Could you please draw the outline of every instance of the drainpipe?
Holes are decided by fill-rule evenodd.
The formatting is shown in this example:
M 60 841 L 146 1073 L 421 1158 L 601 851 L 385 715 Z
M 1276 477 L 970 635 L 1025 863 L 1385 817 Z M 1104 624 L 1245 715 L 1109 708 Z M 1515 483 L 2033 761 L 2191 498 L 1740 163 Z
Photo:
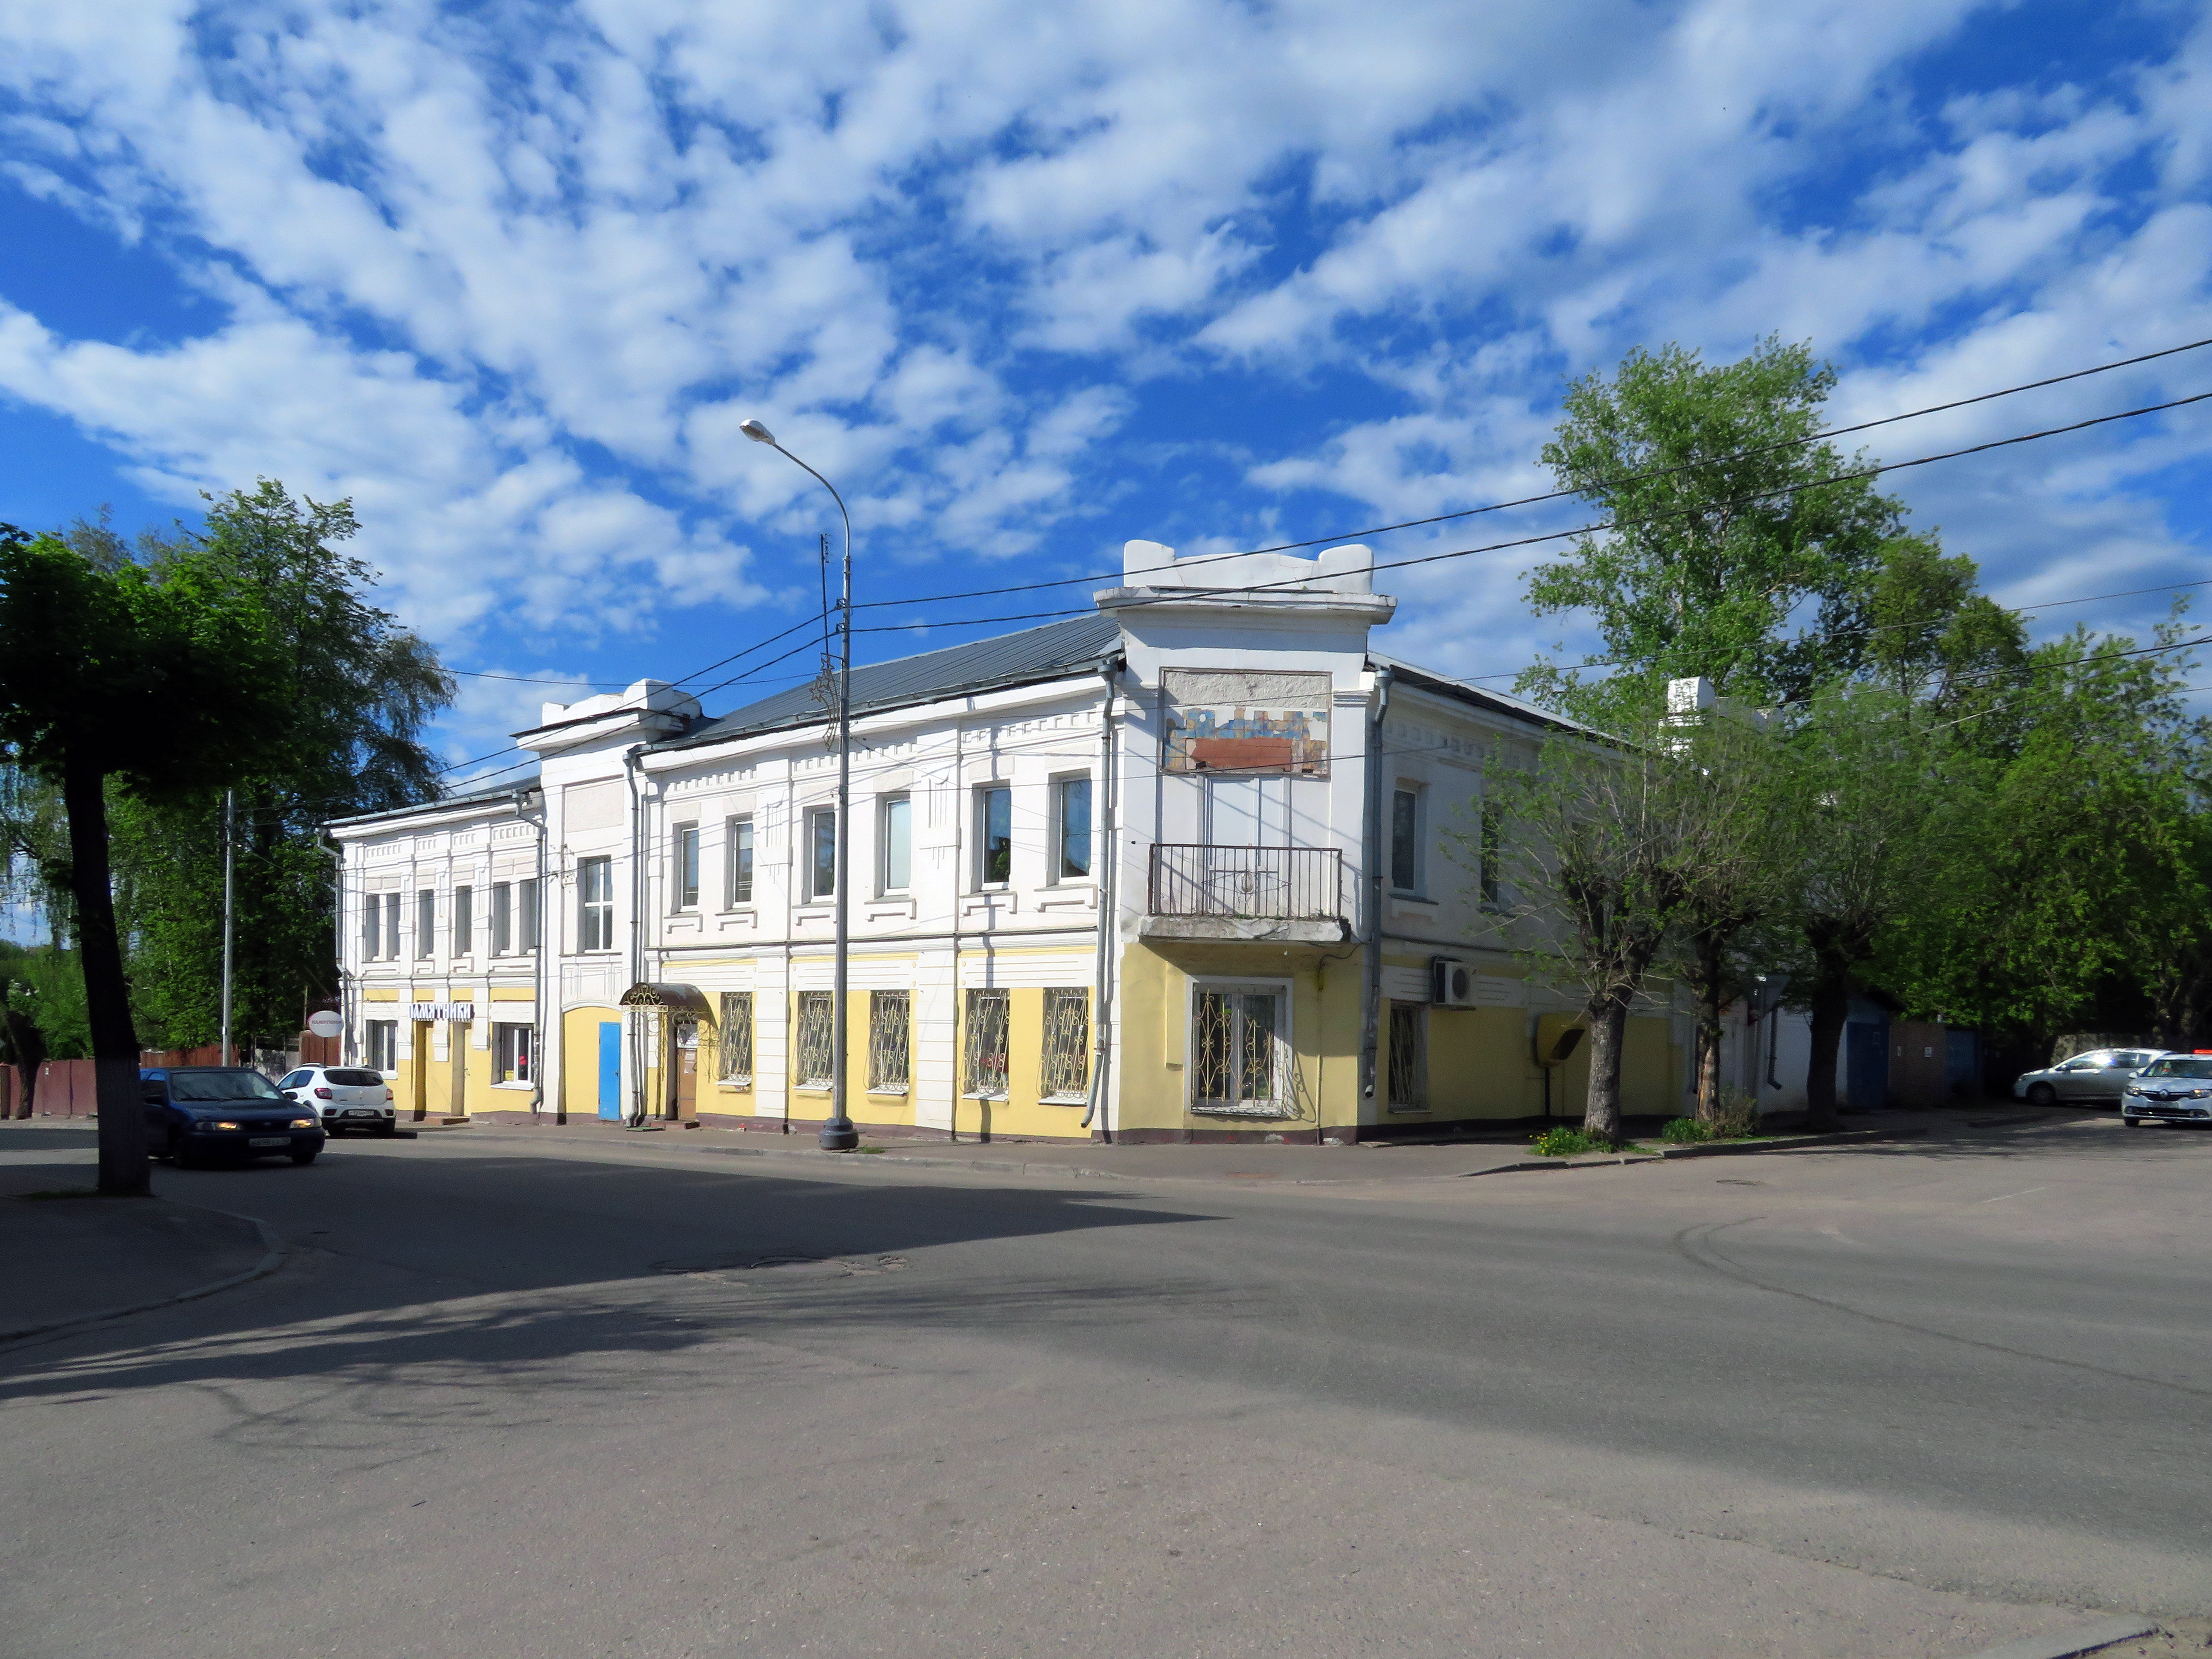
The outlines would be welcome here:
M 535 823 L 536 838 L 533 960 L 533 1001 L 534 1018 L 531 1065 L 533 1093 L 530 1109 L 534 1117 L 542 1112 L 544 1101 L 544 1066 L 548 1049 L 544 962 L 547 908 L 545 887 L 547 826 L 542 785 L 538 787 L 540 813 Z M 519 817 L 522 814 L 529 789 L 517 790 L 514 805 Z M 566 1123 L 565 1109 L 558 1109 L 556 1123 Z
M 1109 1087 L 1110 930 L 1117 926 L 1118 916 L 1115 898 L 1119 851 L 1115 791 L 1115 703 L 1117 689 L 1117 665 L 1109 659 L 1100 665 L 1106 696 L 1102 718 L 1099 772 L 1100 799 L 1097 845 L 1094 854 L 1095 889 L 1097 906 L 1097 948 L 1092 1006 L 1094 1053 L 1088 1106 L 1079 1126 L 1089 1128 L 1100 1115 Z M 1097 1133 L 1110 1142 L 1110 1126 L 1101 1120 Z
M 953 1084 L 948 1110 L 948 1140 L 957 1145 L 958 1103 L 962 1097 L 962 1067 L 966 1030 L 961 951 L 961 908 L 968 891 L 969 868 L 964 862 L 964 829 L 975 799 L 967 785 L 963 756 L 956 728 L 951 774 L 954 810 L 954 855 L 955 888 L 951 931 L 951 967 L 954 1046 L 952 1069 Z M 967 698 L 965 712 L 973 712 L 975 699 Z
M 624 774 L 629 800 L 631 884 L 629 959 L 632 985 L 642 981 L 642 928 L 644 902 L 644 860 L 641 842 L 642 826 L 636 767 L 644 745 L 636 744 L 624 752 Z M 645 1068 L 642 1039 L 643 1017 L 634 1010 L 625 1014 L 632 1065 L 630 1128 L 641 1127 L 645 1115 Z
M 1360 1099 L 1372 1103 L 1376 1095 L 1381 1002 L 1382 927 L 1385 873 L 1382 866 L 1382 733 L 1390 701 L 1395 671 L 1387 665 L 1376 671 L 1377 700 L 1369 724 L 1366 759 L 1368 796 L 1363 859 L 1368 913 L 1365 946 L 1365 979 L 1360 1056 Z
M 349 978 L 344 963 L 346 931 L 343 902 L 343 849 L 326 842 L 325 832 L 319 830 L 313 844 L 333 860 L 334 927 L 335 960 L 342 1030 L 340 1036 L 342 1060 L 350 1065 L 355 1058 L 350 1012 L 350 1000 L 348 994 Z

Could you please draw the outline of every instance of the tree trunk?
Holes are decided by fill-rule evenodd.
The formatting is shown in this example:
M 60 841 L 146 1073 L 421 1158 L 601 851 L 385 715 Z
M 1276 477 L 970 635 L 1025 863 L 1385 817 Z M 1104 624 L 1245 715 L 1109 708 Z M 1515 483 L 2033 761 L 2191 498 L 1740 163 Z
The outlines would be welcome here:
M 102 774 L 90 767 L 74 763 L 64 772 L 64 790 L 71 848 L 71 884 L 77 943 L 86 988 L 88 1020 L 95 1066 L 99 1166 L 98 1189 L 103 1195 L 143 1194 L 150 1190 L 138 1073 L 139 1048 L 132 1023 L 112 896 L 108 832 Z
M 1850 1010 L 1848 980 L 1840 973 L 1823 972 L 1816 986 L 1810 1004 L 1810 1054 L 1806 1085 L 1808 1127 L 1819 1131 L 1840 1127 L 1836 1084 L 1838 1057 Z
M 1621 1061 L 1630 1000 L 1627 994 L 1609 997 L 1590 1008 L 1590 1055 L 1583 1133 L 1606 1146 L 1618 1146 L 1621 1133 Z
M 1698 1066 L 1696 1113 L 1700 1121 L 1713 1122 L 1720 1115 L 1722 1018 L 1724 1003 L 1723 948 L 1718 939 L 1709 937 L 1699 941 L 1698 947 L 1698 982 L 1695 988 L 1697 1004 Z

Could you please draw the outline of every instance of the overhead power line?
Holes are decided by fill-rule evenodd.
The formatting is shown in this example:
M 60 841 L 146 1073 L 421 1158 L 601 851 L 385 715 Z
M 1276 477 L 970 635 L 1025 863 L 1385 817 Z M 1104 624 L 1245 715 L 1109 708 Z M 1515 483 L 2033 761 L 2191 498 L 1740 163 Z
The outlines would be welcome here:
M 2209 337 L 2100 365 L 1897 414 L 1668 466 L 1629 473 L 1601 482 L 1607 487 L 1668 477 L 1678 472 L 1708 467 L 1962 408 L 2200 349 L 2212 343 Z M 1565 489 L 1427 517 L 1228 553 L 1195 556 L 1176 561 L 1179 568 L 1341 542 L 1570 498 L 1589 493 L 1585 489 Z M 894 600 L 866 602 L 855 610 L 939 602 L 1119 580 L 1123 573 L 1117 571 Z

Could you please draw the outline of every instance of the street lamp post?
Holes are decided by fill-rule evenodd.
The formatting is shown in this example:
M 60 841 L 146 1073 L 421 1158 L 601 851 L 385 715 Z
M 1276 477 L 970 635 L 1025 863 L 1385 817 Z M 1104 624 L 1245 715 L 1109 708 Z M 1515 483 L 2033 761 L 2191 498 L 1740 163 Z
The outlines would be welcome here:
M 831 1113 L 819 1132 L 818 1145 L 824 1151 L 849 1152 L 857 1148 L 859 1134 L 847 1111 L 849 921 L 850 690 L 852 557 L 849 514 L 839 492 L 822 474 L 778 443 L 770 431 L 757 419 L 747 419 L 738 428 L 748 438 L 776 449 L 823 485 L 838 505 L 844 531 L 836 719 L 838 772 L 834 823 L 834 883 L 835 938 L 833 977 Z

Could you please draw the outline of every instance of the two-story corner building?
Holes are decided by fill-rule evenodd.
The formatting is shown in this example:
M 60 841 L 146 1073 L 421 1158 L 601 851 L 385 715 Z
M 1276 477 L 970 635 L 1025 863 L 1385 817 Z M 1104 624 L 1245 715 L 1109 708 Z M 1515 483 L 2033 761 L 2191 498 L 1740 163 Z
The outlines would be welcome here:
M 848 1109 L 864 1130 L 920 1136 L 1352 1141 L 1468 1121 L 1578 1115 L 1585 1074 L 1572 999 L 1528 981 L 1506 945 L 1481 778 L 1502 745 L 1533 746 L 1553 722 L 1532 707 L 1392 659 L 1370 643 L 1396 604 L 1373 591 L 1368 549 L 1181 562 L 1165 546 L 1128 543 L 1122 585 L 1097 593 L 1093 614 L 854 671 Z M 671 687 L 653 682 L 561 707 L 516 738 L 539 765 L 532 782 L 332 826 L 343 848 L 349 1039 L 426 1114 L 532 1109 L 541 1117 L 708 1120 L 759 1128 L 811 1127 L 830 1114 L 836 764 L 830 714 L 814 690 L 793 690 L 712 720 Z M 1626 1108 L 1674 1112 L 1686 1074 L 1687 1022 L 1658 1002 L 1631 1022 Z

